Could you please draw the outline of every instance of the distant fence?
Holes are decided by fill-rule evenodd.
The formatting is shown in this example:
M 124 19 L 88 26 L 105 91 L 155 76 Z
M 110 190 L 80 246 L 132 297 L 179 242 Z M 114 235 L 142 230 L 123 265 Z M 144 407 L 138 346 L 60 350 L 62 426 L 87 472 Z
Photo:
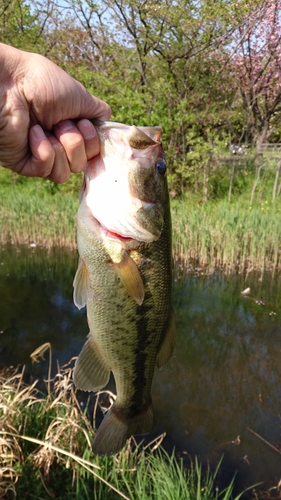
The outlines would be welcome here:
M 228 156 L 212 156 L 211 161 L 211 163 L 214 168 L 219 167 L 238 168 L 242 168 L 242 169 L 246 168 L 251 165 L 252 165 L 252 161 L 253 157 L 245 155 L 245 156 L 241 155 L 241 156 L 230 155 Z
M 272 158 L 276 159 L 280 157 L 281 153 L 281 143 L 274 143 L 276 144 L 268 143 L 263 143 L 261 146 L 261 152 L 264 157 Z
M 255 157 L 255 150 L 249 145 L 244 145 L 240 146 L 231 144 L 229 148 L 230 154 L 223 156 L 211 155 L 211 161 L 214 167 L 219 166 L 223 166 L 235 168 L 246 168 L 251 166 L 253 169 L 253 161 Z M 263 143 L 261 147 L 261 155 L 266 158 L 270 159 L 279 159 L 281 156 L 281 143 Z
M 263 151 L 267 150 L 272 151 L 281 151 L 281 143 L 263 143 L 261 146 L 261 150 Z
M 250 150 L 254 151 L 255 149 L 256 148 L 252 145 L 246 144 L 238 145 L 240 144 L 230 144 L 229 149 L 231 156 L 234 156 L 239 157 L 244 156 L 248 154 L 248 150 Z M 270 154 L 270 153 L 281 152 L 281 143 L 263 143 L 260 147 L 260 149 L 262 153 L 266 152 Z

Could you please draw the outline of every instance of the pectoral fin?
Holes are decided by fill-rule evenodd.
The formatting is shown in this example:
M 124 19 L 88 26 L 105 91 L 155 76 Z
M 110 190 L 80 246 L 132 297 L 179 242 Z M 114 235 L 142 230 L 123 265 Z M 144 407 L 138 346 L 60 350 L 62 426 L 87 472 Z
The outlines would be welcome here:
M 88 339 L 83 347 L 74 367 L 73 378 L 75 385 L 80 389 L 86 391 L 98 391 L 107 385 L 110 375 L 110 369 L 105 364 L 99 354 L 93 336 L 89 333 Z
M 156 363 L 159 369 L 160 369 L 164 366 L 171 356 L 174 348 L 175 342 L 175 317 L 174 312 L 172 309 L 171 313 L 168 326 L 167 331 L 162 344 L 157 355 L 156 359 Z
M 114 268 L 121 281 L 131 297 L 136 301 L 138 305 L 141 305 L 144 299 L 144 285 L 140 273 L 136 264 L 126 251 L 124 251 L 121 258 L 120 263 L 113 262 Z
M 88 271 L 84 262 L 80 257 L 79 259 L 78 266 L 73 283 L 74 291 L 73 295 L 73 299 L 74 303 L 78 309 L 83 308 L 86 304 L 88 299 L 93 296 L 93 292 L 90 287 L 89 276 Z

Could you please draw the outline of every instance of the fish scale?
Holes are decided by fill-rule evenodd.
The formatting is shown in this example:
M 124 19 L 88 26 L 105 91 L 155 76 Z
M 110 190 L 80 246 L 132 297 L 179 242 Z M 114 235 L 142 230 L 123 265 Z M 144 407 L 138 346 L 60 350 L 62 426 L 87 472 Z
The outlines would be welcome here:
M 150 432 L 153 424 L 153 413 L 150 392 L 155 366 L 162 367 L 172 354 L 174 343 L 175 326 L 171 300 L 172 269 L 171 250 L 171 223 L 167 182 L 163 170 L 164 153 L 159 138 L 159 128 L 131 127 L 115 123 L 97 126 L 101 144 L 101 157 L 97 160 L 99 175 L 106 178 L 104 194 L 99 198 L 107 211 L 110 201 L 107 197 L 106 183 L 110 181 L 107 164 L 114 177 L 113 161 L 107 155 L 114 155 L 119 173 L 123 169 L 124 178 L 113 194 L 118 199 L 118 189 L 124 189 L 127 197 L 125 214 L 112 207 L 105 218 L 108 228 L 97 218 L 101 212 L 100 207 L 95 211 L 96 177 L 95 160 L 89 165 L 85 175 L 85 182 L 77 218 L 77 240 L 79 256 L 79 263 L 74 283 L 74 301 L 79 308 L 86 305 L 89 330 L 88 339 L 77 360 L 74 370 L 74 382 L 81 390 L 98 391 L 107 384 L 111 370 L 115 380 L 117 397 L 96 433 L 93 444 L 94 454 L 111 455 L 120 451 L 131 435 Z M 154 204 L 146 204 L 145 195 L 147 191 L 156 193 Z M 157 170 L 157 161 L 161 161 L 161 175 Z M 118 237 L 115 227 L 125 232 Z M 103 179 L 99 178 L 99 190 L 103 185 Z M 115 148 L 115 140 L 122 141 Z M 139 199 L 134 198 L 137 191 Z M 123 222 L 129 219 L 128 225 Z

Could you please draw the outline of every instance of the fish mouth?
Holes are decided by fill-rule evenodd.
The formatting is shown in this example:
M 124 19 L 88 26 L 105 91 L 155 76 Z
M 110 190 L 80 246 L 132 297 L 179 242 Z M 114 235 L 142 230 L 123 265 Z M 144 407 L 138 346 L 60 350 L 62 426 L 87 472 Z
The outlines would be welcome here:
M 118 241 L 125 244 L 131 241 L 141 243 L 150 243 L 157 240 L 160 237 L 161 229 L 155 228 L 153 224 L 149 224 L 149 217 L 146 216 L 152 210 L 153 212 L 156 205 L 157 204 L 149 202 L 142 202 L 139 200 L 135 200 L 139 202 L 132 213 L 117 210 L 104 211 L 98 210 L 98 213 L 93 209 L 91 205 L 87 203 L 87 199 L 85 197 L 85 203 L 88 213 L 91 217 L 99 226 L 102 232 L 103 237 Z
M 104 237 L 108 240 L 111 240 L 113 244 L 113 242 L 118 242 L 124 249 L 128 251 L 131 250 L 136 250 L 140 245 L 142 243 L 138 241 L 130 236 L 124 236 L 116 232 L 112 231 L 109 230 L 105 228 L 99 223 L 102 232 Z
M 133 238 L 132 237 L 128 237 L 122 236 L 122 235 L 115 232 L 109 230 L 101 226 L 104 233 L 107 238 L 116 239 L 124 242 L 128 242 L 133 240 Z
M 111 239 L 117 241 L 118 241 L 124 244 L 128 244 L 132 242 L 135 242 L 139 244 L 132 236 L 125 236 L 115 231 L 111 230 L 108 229 L 101 224 L 99 220 L 94 217 L 92 213 L 88 210 L 88 213 L 90 213 L 91 217 L 100 228 L 101 231 L 105 238 Z
M 150 243 L 156 240 L 159 236 L 153 235 L 150 231 L 145 229 L 141 227 L 137 228 L 134 225 L 134 228 L 126 229 L 122 233 L 122 227 L 114 228 L 109 229 L 103 225 L 98 219 L 97 221 L 100 227 L 105 238 L 112 239 L 120 242 L 124 244 L 134 242 L 139 245 L 141 243 Z
M 123 226 L 124 230 L 122 232 L 122 225 L 116 225 L 110 228 L 106 227 L 102 222 L 91 214 L 93 218 L 99 226 L 101 230 L 104 237 L 113 240 L 118 241 L 122 244 L 129 244 L 133 242 L 138 246 L 141 243 L 151 243 L 159 238 L 160 234 L 153 234 L 150 230 L 134 224 L 129 226 Z

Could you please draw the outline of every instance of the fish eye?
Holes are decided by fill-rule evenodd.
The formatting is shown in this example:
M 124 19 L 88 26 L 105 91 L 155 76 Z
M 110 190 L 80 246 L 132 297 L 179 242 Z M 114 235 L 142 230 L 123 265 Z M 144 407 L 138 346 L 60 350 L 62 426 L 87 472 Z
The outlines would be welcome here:
M 157 170 L 159 174 L 164 175 L 166 171 L 166 163 L 164 159 L 158 159 L 155 165 L 155 167 Z

